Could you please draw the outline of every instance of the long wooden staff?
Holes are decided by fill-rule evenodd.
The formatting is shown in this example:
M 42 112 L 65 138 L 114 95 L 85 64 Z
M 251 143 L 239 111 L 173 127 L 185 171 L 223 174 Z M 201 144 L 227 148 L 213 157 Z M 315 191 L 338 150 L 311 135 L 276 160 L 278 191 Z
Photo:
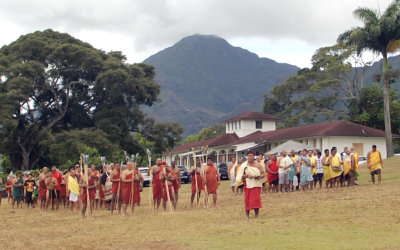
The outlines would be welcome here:
M 92 215 L 91 210 L 91 205 L 89 191 L 89 182 L 88 169 L 88 165 L 89 155 L 84 155 L 83 159 L 84 163 L 84 168 L 86 180 L 87 197 L 87 203 L 88 215 Z
M 153 193 L 152 187 L 153 173 L 151 167 L 151 151 L 147 148 L 148 161 L 149 165 L 150 178 L 149 187 L 149 209 L 152 211 L 156 210 L 155 209 L 153 202 Z
M 132 172 L 133 170 L 132 176 L 132 180 L 131 191 L 130 200 L 129 205 L 130 203 L 130 209 L 131 207 L 131 210 L 134 205 L 134 181 L 135 169 L 135 165 L 133 164 L 135 159 L 134 160 L 135 156 L 132 154 L 131 162 L 133 165 Z
M 122 161 L 120 165 L 119 176 L 118 187 L 116 197 L 115 204 L 116 202 L 115 207 L 117 207 L 119 203 L 120 185 L 121 187 L 121 170 L 123 166 L 123 162 Z
M 164 174 L 165 183 L 167 195 L 169 205 L 171 213 L 173 211 L 172 206 L 172 205 L 169 193 L 169 189 L 168 185 L 167 176 L 166 168 L 167 167 L 163 166 Z
M 206 207 L 209 207 L 209 203 L 208 192 L 207 186 L 206 171 L 204 166 L 203 171 L 204 179 L 203 181 L 205 185 L 204 186 L 205 196 L 204 198 Z M 201 148 L 202 154 L 201 159 L 203 159 L 204 149 L 204 147 Z M 206 166 L 206 161 L 205 164 Z M 203 167 L 203 162 L 202 165 Z
M 199 204 L 198 184 L 197 175 L 196 170 L 197 172 L 196 159 L 196 152 L 194 148 L 192 148 L 193 154 L 193 160 L 195 168 L 196 168 L 194 173 L 195 177 L 196 193 L 196 205 L 198 208 Z
M 83 168 L 83 153 L 81 153 L 80 156 L 80 161 L 79 159 L 80 167 L 80 174 L 81 174 L 80 178 L 82 178 Z M 79 188 L 79 192 L 78 207 L 79 205 L 82 206 L 82 201 L 81 188 Z

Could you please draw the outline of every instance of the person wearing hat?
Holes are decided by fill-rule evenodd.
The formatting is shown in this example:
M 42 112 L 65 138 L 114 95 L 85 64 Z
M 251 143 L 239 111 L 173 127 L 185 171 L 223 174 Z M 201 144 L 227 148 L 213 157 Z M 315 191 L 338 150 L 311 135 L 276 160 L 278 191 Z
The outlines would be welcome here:
M 245 204 L 246 218 L 249 219 L 250 210 L 255 210 L 255 218 L 258 218 L 259 214 L 259 209 L 262 208 L 261 198 L 262 180 L 265 175 L 260 164 L 255 160 L 255 152 L 250 150 L 247 154 L 248 160 L 241 166 L 236 180 L 245 180 Z
M 201 172 L 201 176 L 204 181 L 203 182 L 206 197 L 205 202 L 205 206 L 207 207 L 208 197 L 211 193 L 213 196 L 213 203 L 214 207 L 216 207 L 217 199 L 217 191 L 218 187 L 220 184 L 220 176 L 217 168 L 213 161 L 214 161 L 213 157 L 209 156 L 207 159 L 207 164 L 203 165 L 200 172 Z

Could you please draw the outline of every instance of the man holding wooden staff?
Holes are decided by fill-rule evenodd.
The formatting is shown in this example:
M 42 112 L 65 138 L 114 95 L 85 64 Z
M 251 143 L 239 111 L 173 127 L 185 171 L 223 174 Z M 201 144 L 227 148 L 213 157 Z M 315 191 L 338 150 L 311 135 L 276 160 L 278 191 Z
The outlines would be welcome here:
M 126 216 L 126 213 L 128 205 L 132 206 L 131 207 L 131 217 L 134 213 L 134 204 L 138 202 L 138 196 L 133 194 L 138 191 L 138 184 L 140 180 L 138 174 L 134 172 L 133 168 L 133 164 L 132 162 L 128 162 L 127 164 L 127 168 L 122 172 L 122 177 L 121 175 L 122 182 L 123 202 L 124 205 L 123 216 Z M 134 182 L 136 182 L 136 186 L 132 187 L 132 186 Z
M 112 196 L 113 194 L 111 205 L 111 214 L 113 214 L 116 206 L 117 203 L 118 205 L 119 214 L 121 214 L 121 210 L 123 199 L 122 193 L 121 178 L 121 167 L 120 163 L 116 163 L 113 170 L 110 175 L 110 179 L 112 183 Z
M 193 203 L 195 195 L 197 196 L 196 203 L 196 205 L 199 201 L 201 192 L 203 189 L 203 181 L 201 177 L 200 172 L 201 166 L 200 161 L 196 161 L 196 166 L 192 166 L 189 173 L 192 177 L 191 182 L 192 183 L 191 188 L 192 192 L 191 199 L 191 205 L 193 208 Z M 197 186 L 196 188 L 196 184 L 197 182 Z
M 89 217 L 90 218 L 92 218 L 92 214 L 94 205 L 94 201 L 96 194 L 96 188 L 97 184 L 95 180 L 98 177 L 94 177 L 93 178 L 92 173 L 90 168 L 87 168 L 87 174 L 89 179 L 87 182 L 86 177 L 86 175 L 82 175 L 82 177 L 80 180 L 80 185 L 83 189 L 82 198 L 82 206 L 81 210 L 82 216 L 82 221 L 85 217 L 85 215 L 88 202 L 90 206 Z M 87 190 L 89 190 L 89 201 L 88 200 Z
M 153 206 L 155 207 L 157 203 L 157 210 L 159 210 L 159 205 L 160 207 L 161 200 L 163 197 L 163 184 L 160 180 L 160 173 L 164 171 L 164 167 L 162 165 L 162 161 L 159 157 L 156 161 L 156 165 L 152 166 L 148 171 L 148 175 L 150 176 L 152 172 L 153 178 L 152 182 L 153 196 Z
M 164 166 L 164 171 L 159 174 L 159 179 L 160 181 L 163 185 L 163 204 L 164 212 L 166 211 L 167 203 L 168 202 L 172 202 L 172 204 L 175 210 L 176 210 L 176 202 L 174 198 L 175 196 L 174 190 L 173 186 L 176 179 L 176 177 L 173 171 L 169 168 Z M 165 163 L 167 162 L 162 162 L 163 165 L 167 164 Z M 170 209 L 172 210 L 171 206 Z
M 218 187 L 220 184 L 220 177 L 218 173 L 218 170 L 216 166 L 213 161 L 214 160 L 212 157 L 208 157 L 207 160 L 207 164 L 203 165 L 201 168 L 201 176 L 204 181 L 204 188 L 206 192 L 205 195 L 206 195 L 205 200 L 205 207 L 209 207 L 208 200 L 208 195 L 212 194 L 213 196 L 213 203 L 214 207 L 216 207 L 217 197 L 217 191 Z

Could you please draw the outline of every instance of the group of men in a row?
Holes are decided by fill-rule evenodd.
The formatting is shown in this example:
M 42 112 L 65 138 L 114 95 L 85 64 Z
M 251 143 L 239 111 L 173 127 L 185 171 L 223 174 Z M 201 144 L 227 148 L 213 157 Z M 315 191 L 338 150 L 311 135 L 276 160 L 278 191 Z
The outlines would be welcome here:
M 264 188 L 262 193 L 281 192 L 292 192 L 296 190 L 304 191 L 316 189 L 318 183 L 320 189 L 324 180 L 326 188 L 337 188 L 340 186 L 344 186 L 346 181 L 348 187 L 354 186 L 358 175 L 359 161 L 359 157 L 353 148 L 344 147 L 344 151 L 340 154 L 337 153 L 337 148 L 333 147 L 330 151 L 328 149 L 324 150 L 324 154 L 316 150 L 303 150 L 298 152 L 298 156 L 293 149 L 289 154 L 284 149 L 279 157 L 275 154 L 267 153 L 265 161 L 262 155 L 257 156 L 257 162 L 261 165 L 265 176 L 262 180 Z M 380 153 L 374 144 L 371 151 L 367 154 L 367 165 L 370 171 L 372 181 L 375 185 L 375 175 L 378 175 L 378 183 L 381 184 L 381 170 L 383 167 L 383 162 Z M 243 183 L 236 180 L 239 168 L 243 162 L 243 158 L 238 161 L 233 157 L 228 169 L 229 177 L 231 181 L 231 186 L 233 194 L 239 195 L 243 193 Z

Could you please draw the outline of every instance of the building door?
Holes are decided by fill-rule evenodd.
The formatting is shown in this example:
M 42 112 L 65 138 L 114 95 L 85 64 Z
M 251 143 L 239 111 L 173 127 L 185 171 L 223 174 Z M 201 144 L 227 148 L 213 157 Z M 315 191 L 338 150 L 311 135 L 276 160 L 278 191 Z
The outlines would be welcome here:
M 356 153 L 360 156 L 364 156 L 364 144 L 362 143 L 353 143 L 353 145 L 355 152 L 358 152 Z

